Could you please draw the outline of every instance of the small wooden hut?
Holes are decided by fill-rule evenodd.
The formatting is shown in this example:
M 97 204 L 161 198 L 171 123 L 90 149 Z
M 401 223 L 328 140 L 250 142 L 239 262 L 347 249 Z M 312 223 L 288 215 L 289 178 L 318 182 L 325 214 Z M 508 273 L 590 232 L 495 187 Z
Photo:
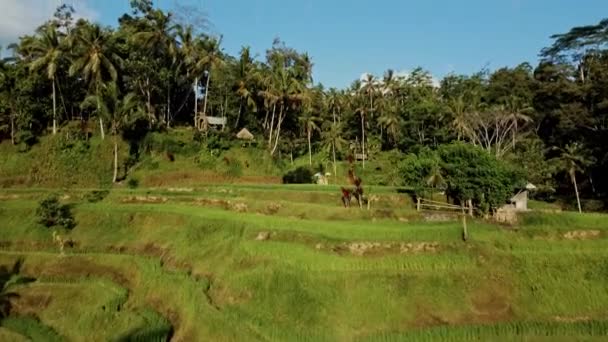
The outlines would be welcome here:
M 236 137 L 240 140 L 253 141 L 255 137 L 254 136 L 247 128 L 243 128 L 242 130 L 237 133 Z

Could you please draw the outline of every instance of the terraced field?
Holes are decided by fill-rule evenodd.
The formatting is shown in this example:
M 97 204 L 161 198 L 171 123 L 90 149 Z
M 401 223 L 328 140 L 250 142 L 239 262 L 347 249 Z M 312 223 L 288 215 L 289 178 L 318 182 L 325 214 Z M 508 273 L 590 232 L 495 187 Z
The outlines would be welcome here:
M 369 209 L 342 209 L 336 188 L 269 186 L 214 186 L 192 189 L 115 190 L 108 194 L 84 190 L 60 191 L 63 201 L 72 204 L 78 226 L 70 232 L 58 231 L 74 243 L 62 253 L 52 239 L 52 231 L 36 223 L 35 214 L 38 200 L 50 191 L 42 189 L 0 191 L 0 273 L 18 272 L 25 280 L 12 286 L 11 315 L 0 323 L 0 340 L 71 341 L 204 341 L 292 341 L 339 341 L 532 340 L 537 341 L 606 340 L 608 329 L 608 216 L 596 214 L 577 215 L 572 213 L 528 214 L 513 228 L 481 221 L 469 222 L 469 241 L 462 242 L 460 222 L 444 215 L 418 215 L 408 198 L 391 188 L 369 188 L 379 198 Z

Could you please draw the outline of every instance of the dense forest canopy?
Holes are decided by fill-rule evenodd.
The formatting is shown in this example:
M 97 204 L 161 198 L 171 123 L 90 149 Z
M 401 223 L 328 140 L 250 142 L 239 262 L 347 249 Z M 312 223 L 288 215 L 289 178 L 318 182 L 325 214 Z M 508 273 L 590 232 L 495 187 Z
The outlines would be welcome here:
M 472 75 L 447 75 L 437 86 L 428 72 L 419 67 L 403 77 L 388 69 L 383 75 L 368 74 L 345 89 L 327 89 L 312 79 L 313 59 L 307 53 L 295 50 L 277 38 L 261 58 L 254 57 L 247 46 L 236 56 L 227 55 L 222 48 L 222 38 L 206 33 L 203 19 L 194 20 L 156 8 L 150 0 L 131 1 L 132 11 L 119 18 L 117 27 L 103 27 L 83 19 L 75 20 L 73 8 L 66 6 L 58 8 L 53 18 L 8 48 L 13 56 L 0 61 L 0 139 L 26 149 L 44 135 L 55 134 L 76 122 L 88 138 L 89 131 L 103 138 L 139 140 L 148 133 L 188 126 L 210 135 L 233 136 L 244 127 L 264 140 L 259 146 L 277 158 L 282 152 L 309 156 L 312 163 L 312 153 L 323 153 L 334 163 L 354 154 L 373 156 L 389 151 L 403 155 L 459 141 L 484 149 L 495 158 L 524 171 L 528 182 L 534 183 L 545 196 L 572 194 L 575 188 L 584 198 L 606 200 L 608 193 L 608 134 L 608 20 L 553 36 L 554 44 L 541 51 L 538 66 L 525 63 L 492 71 L 484 70 Z M 227 125 L 220 129 L 208 127 L 208 117 L 226 118 Z

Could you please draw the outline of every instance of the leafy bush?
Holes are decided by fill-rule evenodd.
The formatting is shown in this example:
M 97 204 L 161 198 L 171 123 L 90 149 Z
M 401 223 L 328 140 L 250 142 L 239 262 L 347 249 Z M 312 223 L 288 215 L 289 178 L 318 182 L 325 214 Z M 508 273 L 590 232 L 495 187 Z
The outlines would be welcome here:
M 313 174 L 311 170 L 307 167 L 298 167 L 296 170 L 290 171 L 283 176 L 283 184 L 308 184 L 313 183 Z
M 136 178 L 130 178 L 127 182 L 127 187 L 131 189 L 135 189 L 139 187 L 139 180 Z
M 210 134 L 207 138 L 205 143 L 208 150 L 212 151 L 216 151 L 220 152 L 229 150 L 232 144 L 229 136 L 219 133 L 214 134 Z
M 594 200 L 588 199 L 590 200 L 583 200 L 581 201 L 582 209 L 587 212 L 600 212 L 604 210 L 605 206 L 603 201 L 599 200 Z
M 39 205 L 36 211 L 36 215 L 38 219 L 38 223 L 45 225 L 46 227 L 61 226 L 67 229 L 71 229 L 75 227 L 75 222 L 69 206 L 61 203 L 56 195 L 51 195 L 39 202 Z
M 109 190 L 95 190 L 90 192 L 85 195 L 85 200 L 91 203 L 94 203 L 102 201 L 109 193 Z
M 475 206 L 486 212 L 503 205 L 512 195 L 515 187 L 524 185 L 523 176 L 481 148 L 465 143 L 454 143 L 449 145 L 444 145 L 439 148 L 438 153 L 441 160 L 441 169 L 446 182 L 448 195 L 461 201 L 472 199 Z
M 203 148 L 195 160 L 199 166 L 203 169 L 207 170 L 211 170 L 215 169 L 216 164 L 217 160 L 216 155 L 215 157 L 211 150 L 210 152 L 207 148 Z
M 218 170 L 227 176 L 235 178 L 242 176 L 243 172 L 243 168 L 241 162 L 236 159 L 231 159 L 227 157 L 224 157 L 218 168 Z

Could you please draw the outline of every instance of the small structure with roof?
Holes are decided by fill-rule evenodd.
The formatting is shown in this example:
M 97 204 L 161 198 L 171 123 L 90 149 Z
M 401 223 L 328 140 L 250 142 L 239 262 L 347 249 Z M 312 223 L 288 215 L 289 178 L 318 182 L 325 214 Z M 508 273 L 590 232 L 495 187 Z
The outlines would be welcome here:
M 528 206 L 529 192 L 535 190 L 536 190 L 536 186 L 530 183 L 526 183 L 528 184 L 509 200 L 510 204 L 514 209 L 516 211 L 528 211 Z
M 244 128 L 236 134 L 237 139 L 241 140 L 252 141 L 253 141 L 255 137 L 254 136 L 247 128 Z
M 497 210 L 494 217 L 497 221 L 505 223 L 512 224 L 517 222 L 517 213 L 521 212 L 525 212 L 529 210 L 528 208 L 529 192 L 537 189 L 536 186 L 528 182 L 525 187 L 519 190 L 515 195 L 511 197 L 508 204 L 506 204 Z

